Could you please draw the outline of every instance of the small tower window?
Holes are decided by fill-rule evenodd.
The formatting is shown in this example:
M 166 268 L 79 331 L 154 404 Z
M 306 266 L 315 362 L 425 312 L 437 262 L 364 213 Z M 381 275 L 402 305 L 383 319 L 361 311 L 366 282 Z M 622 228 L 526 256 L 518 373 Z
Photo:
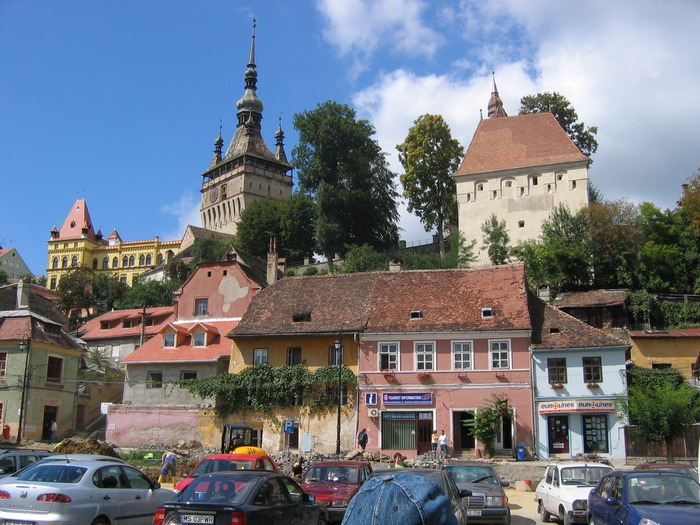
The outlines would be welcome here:
M 423 314 L 422 311 L 418 310 L 414 310 L 410 312 L 410 319 L 419 319 L 423 318 Z
M 578 182 L 574 180 L 572 181 L 571 182 L 571 189 L 574 190 L 575 190 L 577 186 L 576 187 L 576 182 Z
M 483 191 L 483 184 L 479 184 L 477 187 L 478 192 L 479 191 Z
M 524 220 L 520 220 L 519 222 L 518 220 L 518 227 L 520 228 L 524 228 L 525 224 L 525 221 Z

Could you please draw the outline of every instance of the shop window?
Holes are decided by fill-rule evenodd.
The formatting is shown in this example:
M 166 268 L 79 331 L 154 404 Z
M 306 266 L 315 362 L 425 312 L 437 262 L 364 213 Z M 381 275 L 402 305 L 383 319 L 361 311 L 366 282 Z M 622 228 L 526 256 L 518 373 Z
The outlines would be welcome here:
M 600 452 L 609 453 L 608 434 L 608 429 L 607 416 L 603 415 L 588 415 L 582 417 L 584 438 L 584 453 L 593 453 Z

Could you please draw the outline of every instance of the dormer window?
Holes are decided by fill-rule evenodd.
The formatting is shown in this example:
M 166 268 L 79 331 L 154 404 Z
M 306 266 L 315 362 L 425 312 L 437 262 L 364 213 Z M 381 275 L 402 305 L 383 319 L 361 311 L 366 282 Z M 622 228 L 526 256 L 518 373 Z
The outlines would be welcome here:
M 410 312 L 410 319 L 419 319 L 423 318 L 423 314 L 422 311 L 418 310 L 414 310 Z
M 196 332 L 192 334 L 192 346 L 197 347 L 202 347 L 206 346 L 206 332 Z
M 556 327 L 551 327 L 549 331 L 550 334 L 556 334 L 560 333 L 560 329 Z
M 493 318 L 494 316 L 494 312 L 493 308 L 482 308 L 481 310 L 482 318 Z
M 171 332 L 167 333 L 163 333 L 163 347 L 175 348 L 176 344 L 176 334 Z
M 100 329 L 102 330 L 106 330 L 110 328 L 110 325 L 108 321 L 101 321 L 100 324 Z
M 311 322 L 311 312 L 297 312 L 299 313 L 294 313 L 292 316 L 292 321 L 296 323 L 299 322 Z
M 123 321 L 122 319 L 122 328 L 131 328 L 132 326 L 132 321 L 128 319 L 124 319 Z

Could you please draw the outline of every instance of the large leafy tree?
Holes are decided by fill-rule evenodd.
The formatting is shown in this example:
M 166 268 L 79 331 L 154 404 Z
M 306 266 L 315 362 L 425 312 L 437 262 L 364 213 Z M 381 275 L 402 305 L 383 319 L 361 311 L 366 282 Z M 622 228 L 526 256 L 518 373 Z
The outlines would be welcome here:
M 595 136 L 599 128 L 595 127 L 586 127 L 584 123 L 578 121 L 578 114 L 568 100 L 562 94 L 545 92 L 534 95 L 529 95 L 522 98 L 519 114 L 525 114 L 547 112 L 551 112 L 574 143 L 584 155 L 590 157 L 597 151 L 598 145 Z
M 183 282 L 175 279 L 166 279 L 162 281 L 151 281 L 139 282 L 126 292 L 123 298 L 117 304 L 118 308 L 123 309 L 146 307 L 171 306 L 173 303 L 173 295 Z
M 494 265 L 506 264 L 509 260 L 510 256 L 510 246 L 509 248 L 510 237 L 507 230 L 505 220 L 499 220 L 495 214 L 492 214 L 482 225 L 484 248 L 481 248 L 487 250 L 490 261 Z
M 318 250 L 331 262 L 335 253 L 345 254 L 346 246 L 368 244 L 379 251 L 396 245 L 398 241 L 398 216 L 394 175 L 389 169 L 385 156 L 376 140 L 372 138 L 375 132 L 374 128 L 367 120 L 357 120 L 355 111 L 349 106 L 330 101 L 319 104 L 316 109 L 294 115 L 294 127 L 299 131 L 299 143 L 292 152 L 293 163 L 297 168 L 299 184 L 302 191 L 312 196 L 316 205 L 316 222 L 315 227 Z
M 700 235 L 700 168 L 693 176 L 685 187 L 680 203 L 682 208 L 685 212 L 687 214 L 688 220 L 696 235 Z
M 628 398 L 620 400 L 621 409 L 629 419 L 631 424 L 635 425 L 634 430 L 652 445 L 666 445 L 668 459 L 673 460 L 672 440 L 687 435 L 689 427 L 700 420 L 700 395 L 697 390 L 688 385 L 680 371 L 673 369 L 650 370 L 634 366 L 629 372 L 630 384 L 628 391 Z
M 399 159 L 405 171 L 400 177 L 403 188 L 403 196 L 407 198 L 407 209 L 417 215 L 427 231 L 436 228 L 441 256 L 445 254 L 444 230 L 452 225 L 457 223 L 456 187 L 452 175 L 456 170 L 463 155 L 463 148 L 456 139 L 452 138 L 449 126 L 440 115 L 424 114 L 415 121 L 403 143 L 398 145 Z
M 276 236 L 278 255 L 286 258 L 288 263 L 301 263 L 305 257 L 311 257 L 315 249 L 314 222 L 315 207 L 311 198 L 307 194 L 297 193 L 281 201 L 274 201 L 263 199 L 255 201 L 244 210 L 238 225 L 237 242 L 241 249 L 260 258 L 265 258 L 269 247 L 270 236 Z
M 113 308 L 118 300 L 122 298 L 128 289 L 127 285 L 121 281 L 117 276 L 93 271 L 85 267 L 77 267 L 61 278 L 57 286 L 58 302 L 58 307 L 67 313 L 79 311 L 90 314 L 97 314 L 105 312 Z

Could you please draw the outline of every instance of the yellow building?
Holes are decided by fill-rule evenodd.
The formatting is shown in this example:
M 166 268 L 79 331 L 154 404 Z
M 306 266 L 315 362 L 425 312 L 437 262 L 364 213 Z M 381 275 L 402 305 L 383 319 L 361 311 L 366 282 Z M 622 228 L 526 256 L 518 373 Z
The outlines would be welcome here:
M 48 243 L 48 259 L 46 272 L 47 284 L 50 289 L 56 289 L 61 278 L 77 267 L 84 267 L 118 276 L 124 282 L 131 286 L 140 274 L 166 261 L 179 251 L 181 241 L 160 241 L 159 237 L 147 240 L 123 242 L 115 229 L 105 240 L 101 231 L 95 232 L 85 200 L 80 199 L 75 202 L 59 230 L 54 225 Z
M 630 352 L 630 359 L 636 366 L 655 369 L 672 368 L 679 370 L 687 379 L 693 378 L 693 367 L 699 359 L 700 351 L 700 329 L 696 328 L 683 329 L 662 330 L 654 331 L 630 331 L 630 337 L 632 344 Z

